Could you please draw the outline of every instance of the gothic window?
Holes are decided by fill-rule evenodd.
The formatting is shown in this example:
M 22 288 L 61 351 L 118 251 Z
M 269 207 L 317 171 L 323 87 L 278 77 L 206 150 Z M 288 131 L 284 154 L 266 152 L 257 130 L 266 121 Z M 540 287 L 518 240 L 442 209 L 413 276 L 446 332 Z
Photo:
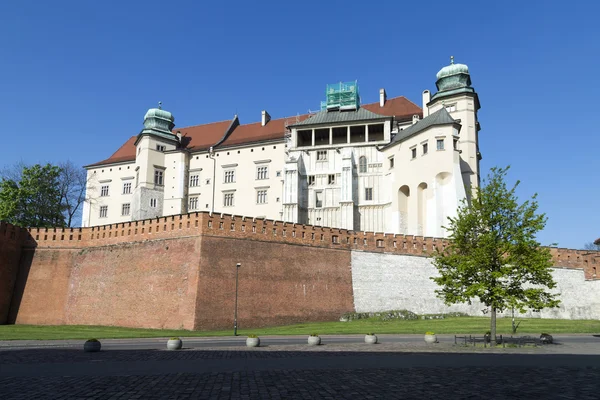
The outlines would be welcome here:
M 224 195 L 224 199 L 223 203 L 224 207 L 229 207 L 234 206 L 234 193 L 225 193 Z
M 256 178 L 257 180 L 261 180 L 268 179 L 268 166 L 258 166 L 256 172 Z
M 262 190 L 257 190 L 257 201 L 256 199 L 257 204 L 266 204 L 267 202 L 267 190 L 265 189 L 260 189 Z
M 124 203 L 126 204 L 122 204 L 122 216 L 126 216 L 130 215 L 130 203 Z
M 189 201 L 189 210 L 194 210 L 198 209 L 198 197 L 191 197 Z
M 131 189 L 132 183 L 130 182 L 125 182 L 123 185 L 123 194 L 131 194 Z
M 234 183 L 235 181 L 235 170 L 228 170 L 224 171 L 224 183 Z
M 361 156 L 359 159 L 359 173 L 366 173 L 367 171 L 367 160 L 365 156 Z
M 190 178 L 190 187 L 195 187 L 199 186 L 199 175 L 191 175 Z

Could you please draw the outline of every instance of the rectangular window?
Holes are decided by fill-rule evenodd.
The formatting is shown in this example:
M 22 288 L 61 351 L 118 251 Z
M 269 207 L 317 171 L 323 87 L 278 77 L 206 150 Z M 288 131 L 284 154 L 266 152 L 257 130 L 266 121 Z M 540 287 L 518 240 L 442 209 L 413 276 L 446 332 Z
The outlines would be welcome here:
M 101 187 L 101 191 L 100 195 L 101 197 L 105 197 L 109 195 L 109 187 L 108 185 L 104 185 Z
M 308 183 L 308 185 L 311 186 L 315 184 L 315 177 L 314 175 L 310 175 L 307 177 Z
M 371 188 L 365 188 L 365 200 L 370 201 L 374 200 L 373 199 L 373 189 Z
M 436 142 L 437 150 L 444 150 L 444 139 L 437 139 Z
M 166 150 L 166 146 L 157 144 L 156 146 L 156 150 L 162 152 L 164 152 Z
M 199 175 L 191 175 L 190 178 L 190 187 L 195 187 L 199 186 Z
M 317 161 L 326 161 L 327 159 L 327 151 L 325 150 L 320 150 L 318 151 L 317 152 Z
M 446 105 L 445 107 L 448 113 L 456 111 L 456 104 L 452 104 L 450 105 Z
M 194 210 L 198 209 L 198 197 L 191 197 L 189 200 L 189 210 Z
M 331 174 L 329 175 L 328 176 L 328 184 L 330 185 L 334 185 L 335 183 L 335 176 L 336 178 L 335 174 Z
M 258 166 L 256 172 L 256 178 L 257 180 L 261 180 L 268 179 L 268 167 L 266 166 Z
M 424 155 L 428 153 L 428 143 L 424 143 L 423 145 L 422 143 L 422 154 Z
M 281 171 L 276 171 L 276 176 L 279 177 L 281 176 Z
M 267 202 L 267 190 L 261 189 L 262 190 L 257 190 L 257 201 L 256 199 L 257 204 L 266 204 Z
M 125 182 L 123 185 L 123 194 L 131 194 L 131 189 L 132 183 L 130 182 Z
M 124 203 L 126 204 L 122 204 L 122 216 L 126 216 L 130 215 L 130 203 Z
M 107 216 L 107 212 L 108 206 L 101 206 L 100 209 L 99 217 L 102 218 L 106 218 Z
M 223 203 L 224 207 L 230 207 L 234 205 L 234 193 L 225 193 L 224 195 L 224 199 Z
M 235 181 L 235 170 L 228 170 L 224 171 L 224 183 L 234 183 Z
M 154 199 L 150 199 L 150 207 L 155 208 L 157 207 L 157 199 L 153 198 Z
M 157 186 L 163 186 L 163 171 L 161 170 L 155 169 L 154 176 L 154 184 Z
M 316 191 L 315 194 L 315 208 L 322 208 L 323 204 L 323 192 L 321 191 Z
M 389 158 L 389 168 L 392 169 L 394 168 L 394 157 L 390 157 L 392 158 Z
M 417 150 L 416 148 L 412 148 L 411 151 L 411 158 L 414 159 L 416 158 L 417 154 Z

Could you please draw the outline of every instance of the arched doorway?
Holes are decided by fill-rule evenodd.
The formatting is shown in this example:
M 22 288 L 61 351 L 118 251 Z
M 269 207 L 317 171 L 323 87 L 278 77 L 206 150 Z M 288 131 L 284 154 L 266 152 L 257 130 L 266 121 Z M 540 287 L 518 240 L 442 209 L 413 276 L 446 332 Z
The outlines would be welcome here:
M 399 188 L 398 195 L 398 200 L 399 222 L 400 226 L 399 227 L 399 232 L 404 234 L 408 233 L 408 206 L 410 194 L 409 186 L 405 185 Z

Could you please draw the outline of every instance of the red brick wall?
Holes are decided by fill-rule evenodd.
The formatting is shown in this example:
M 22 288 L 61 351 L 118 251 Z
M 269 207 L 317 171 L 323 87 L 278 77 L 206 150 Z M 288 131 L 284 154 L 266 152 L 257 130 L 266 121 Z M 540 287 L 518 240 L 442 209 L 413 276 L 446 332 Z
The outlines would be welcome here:
M 448 244 L 444 239 L 344 230 L 225 215 L 194 213 L 141 221 L 78 229 L 20 229 L 4 224 L 0 224 L 0 323 L 11 322 L 34 324 L 94 324 L 144 327 L 197 329 L 232 328 L 235 296 L 235 264 L 239 261 L 239 328 L 335 319 L 342 313 L 353 309 L 350 250 L 426 256 Z M 595 270 L 600 260 L 597 252 L 552 248 L 551 252 L 558 267 L 584 269 L 587 279 L 596 279 Z
M 26 239 L 27 231 L 13 226 L 4 222 L 0 222 L 0 324 L 7 323 L 14 288 L 17 278 L 22 247 Z
M 238 327 L 245 328 L 288 324 L 315 321 L 336 320 L 342 313 L 354 310 L 353 300 L 350 251 L 318 248 L 246 239 L 203 236 L 197 302 L 196 329 L 233 328 L 235 296 L 235 283 L 236 263 L 240 262 L 238 294 Z

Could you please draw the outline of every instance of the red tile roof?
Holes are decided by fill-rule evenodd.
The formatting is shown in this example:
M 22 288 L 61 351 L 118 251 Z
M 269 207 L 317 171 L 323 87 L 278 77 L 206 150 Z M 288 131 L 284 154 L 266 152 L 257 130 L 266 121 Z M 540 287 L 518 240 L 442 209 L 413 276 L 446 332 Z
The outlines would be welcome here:
M 286 126 L 307 119 L 309 114 L 271 120 L 264 126 L 259 122 L 237 126 L 225 140 L 217 147 L 225 147 L 256 142 L 283 139 Z M 187 138 L 186 148 L 194 151 L 205 150 L 217 143 L 226 132 L 232 121 L 222 121 L 213 123 L 180 128 L 175 128 L 174 132 L 180 131 L 183 138 Z M 401 95 L 400 97 L 388 99 L 383 107 L 379 107 L 379 102 L 363 105 L 361 107 L 378 114 L 395 117 L 397 121 L 409 120 L 416 114 L 422 117 L 422 109 Z M 132 136 L 111 157 L 97 163 L 88 165 L 90 167 L 135 160 L 135 141 L 138 136 Z

